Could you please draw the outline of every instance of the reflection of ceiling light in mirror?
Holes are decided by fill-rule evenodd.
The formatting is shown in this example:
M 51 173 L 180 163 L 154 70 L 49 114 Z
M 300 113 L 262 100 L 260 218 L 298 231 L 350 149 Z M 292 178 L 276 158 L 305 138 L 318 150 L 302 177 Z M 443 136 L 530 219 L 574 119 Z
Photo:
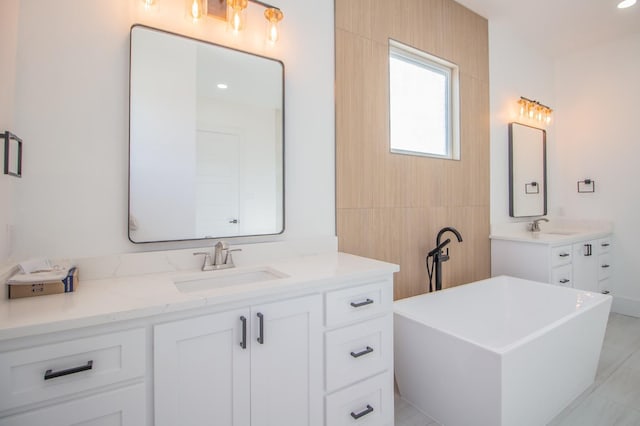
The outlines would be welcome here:
M 619 3 L 618 3 L 617 7 L 621 9 L 626 8 L 633 6 L 636 2 L 636 0 L 624 0 Z
M 219 83 L 218 85 L 217 83 L 217 87 L 220 89 L 227 89 L 228 87 L 228 85 L 223 83 Z

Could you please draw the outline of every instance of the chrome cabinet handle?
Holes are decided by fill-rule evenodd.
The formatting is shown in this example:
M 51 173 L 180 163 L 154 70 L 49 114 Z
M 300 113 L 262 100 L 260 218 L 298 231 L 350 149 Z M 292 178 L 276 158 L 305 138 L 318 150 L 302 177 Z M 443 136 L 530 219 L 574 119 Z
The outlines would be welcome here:
M 600 266 L 603 268 L 608 268 L 611 266 L 608 264 L 604 264 Z
M 257 313 L 257 317 L 259 318 L 259 335 L 257 339 L 258 343 L 263 344 L 264 344 L 264 317 L 262 313 Z
M 373 407 L 367 404 L 366 409 L 358 413 L 352 412 L 350 413 L 353 418 L 357 420 L 358 419 L 369 414 L 374 411 Z
M 350 355 L 355 358 L 358 358 L 362 356 L 370 353 L 374 351 L 372 347 L 367 346 L 363 351 L 357 353 L 352 351 L 351 353 L 350 351 Z
M 561 253 L 560 252 L 559 257 L 567 257 L 571 255 L 568 253 Z
M 355 308 L 357 308 L 371 304 L 372 304 L 375 302 L 371 299 L 367 298 L 365 301 L 359 302 L 351 302 L 350 305 Z
M 566 279 L 562 279 L 558 281 L 563 284 L 570 282 L 570 280 L 565 278 Z
M 610 245 L 610 243 L 602 243 L 601 246 L 604 247 L 609 247 Z
M 65 370 L 57 371 L 55 372 L 51 369 L 46 370 L 44 376 L 44 380 L 48 380 L 60 377 L 77 373 L 84 371 L 91 370 L 93 366 L 93 360 L 89 360 L 86 365 L 84 365 L 77 367 L 70 368 Z
M 242 323 L 242 339 L 240 343 L 240 345 L 242 349 L 246 349 L 246 345 L 247 343 L 246 339 L 247 325 L 247 320 L 244 316 L 240 316 L 240 320 Z

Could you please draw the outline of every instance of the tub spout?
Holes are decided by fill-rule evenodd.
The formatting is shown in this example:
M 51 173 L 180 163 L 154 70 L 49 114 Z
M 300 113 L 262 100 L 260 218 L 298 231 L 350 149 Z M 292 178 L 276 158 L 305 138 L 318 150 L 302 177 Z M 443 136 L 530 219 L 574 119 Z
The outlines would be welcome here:
M 445 252 L 443 250 L 451 241 L 448 237 L 445 241 L 441 241 L 442 236 L 447 232 L 450 232 L 454 234 L 459 242 L 463 241 L 462 237 L 459 231 L 452 227 L 445 227 L 438 232 L 436 240 L 436 247 L 427 254 L 426 263 L 429 280 L 429 292 L 433 290 L 432 280 L 434 272 L 435 274 L 435 290 L 441 290 L 442 284 L 442 274 L 441 263 L 449 260 L 449 254 L 448 247 Z M 429 266 L 429 259 L 432 258 L 431 269 Z

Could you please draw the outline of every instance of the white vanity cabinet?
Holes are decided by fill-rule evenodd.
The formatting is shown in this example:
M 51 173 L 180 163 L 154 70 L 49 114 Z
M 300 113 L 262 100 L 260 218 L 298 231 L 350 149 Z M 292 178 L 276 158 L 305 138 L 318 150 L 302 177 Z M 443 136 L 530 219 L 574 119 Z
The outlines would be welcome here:
M 282 273 L 280 278 L 246 284 L 233 284 L 184 293 L 175 285 L 181 278 L 199 276 L 199 270 L 173 274 L 161 273 L 84 282 L 77 292 L 36 298 L 0 301 L 0 414 L 0 426 L 64 425 L 105 426 L 318 426 L 361 425 L 378 426 L 393 425 L 393 376 L 392 331 L 393 275 L 398 266 L 347 254 L 334 252 L 275 261 L 268 266 Z M 252 265 L 244 271 L 238 267 L 238 274 L 255 271 Z M 224 277 L 213 272 L 206 277 Z
M 580 240 L 575 238 L 564 241 L 560 238 L 548 243 L 544 239 L 535 240 L 533 236 L 529 242 L 523 238 L 510 240 L 506 238 L 492 238 L 491 245 L 492 276 L 505 275 L 597 292 L 609 289 L 609 280 L 612 271 L 611 244 L 611 235 L 605 237 Z
M 319 294 L 156 325 L 154 331 L 154 404 L 155 426 L 194 425 L 270 425 L 313 426 L 322 424 L 322 323 L 322 298 Z
M 94 336 L 67 340 L 44 345 L 32 346 L 0 352 L 0 426 L 74 425 L 137 426 L 146 423 L 146 398 L 143 380 L 145 373 L 145 330 L 140 328 Z

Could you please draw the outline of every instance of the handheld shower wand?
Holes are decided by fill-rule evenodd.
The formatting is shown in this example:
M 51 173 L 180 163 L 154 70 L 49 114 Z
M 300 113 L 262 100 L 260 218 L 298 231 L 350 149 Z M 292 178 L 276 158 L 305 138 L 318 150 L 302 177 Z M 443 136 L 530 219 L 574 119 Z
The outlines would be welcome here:
M 427 254 L 426 263 L 429 281 L 429 292 L 433 291 L 433 275 L 435 272 L 435 291 L 441 290 L 442 286 L 442 262 L 449 261 L 449 251 L 447 247 L 446 252 L 442 251 L 451 241 L 448 237 L 444 242 L 440 242 L 442 237 L 446 232 L 450 232 L 454 234 L 459 242 L 463 241 L 462 237 L 459 231 L 452 227 L 445 227 L 438 232 L 436 240 L 436 247 Z M 429 266 L 429 259 L 432 258 L 431 269 Z

